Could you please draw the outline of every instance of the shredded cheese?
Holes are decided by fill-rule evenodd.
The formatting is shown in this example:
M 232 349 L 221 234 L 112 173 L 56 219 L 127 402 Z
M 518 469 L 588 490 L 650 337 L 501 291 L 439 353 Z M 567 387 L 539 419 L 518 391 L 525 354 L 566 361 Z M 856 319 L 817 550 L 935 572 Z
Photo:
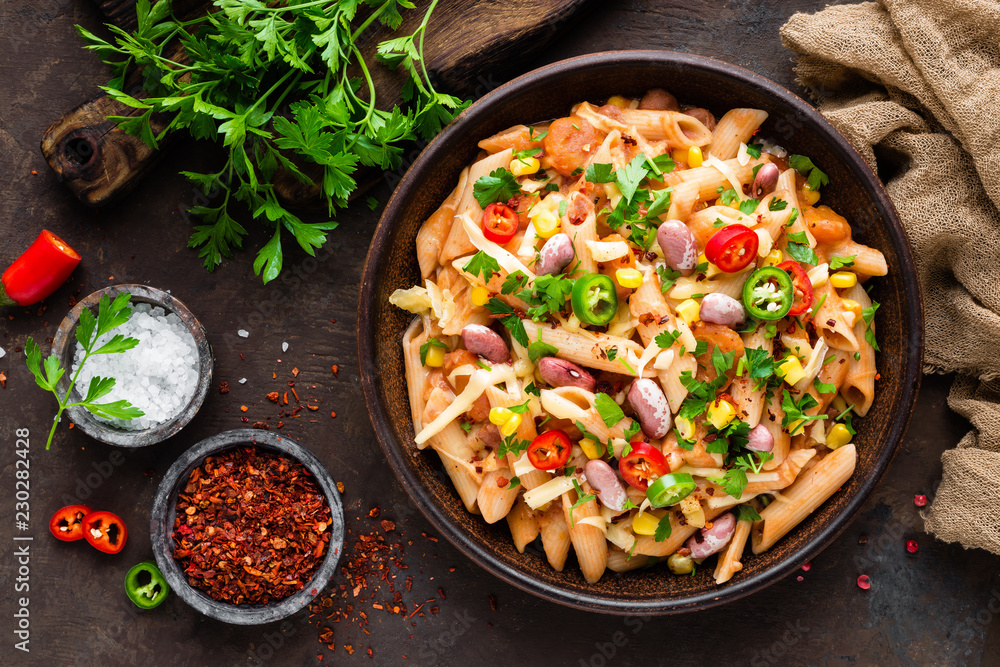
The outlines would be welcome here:
M 560 475 L 531 490 L 526 491 L 523 497 L 525 501 L 531 509 L 537 509 L 559 497 L 565 493 L 574 489 L 571 477 Z
M 479 250 L 484 252 L 494 258 L 505 271 L 510 274 L 520 270 L 532 281 L 535 277 L 534 273 L 530 270 L 515 256 L 499 245 L 487 239 L 480 228 L 467 213 L 462 213 L 460 218 L 472 244 Z
M 748 198 L 743 192 L 743 186 L 733 169 L 722 161 L 710 155 L 704 160 L 703 165 L 713 167 L 721 173 L 727 180 L 735 191 L 738 200 L 742 202 Z
M 389 298 L 389 303 L 414 314 L 420 314 L 432 308 L 432 302 L 427 289 L 418 285 L 407 289 L 396 289 Z
M 625 241 L 597 241 L 587 240 L 585 242 L 591 253 L 593 260 L 599 263 L 609 262 L 628 255 L 630 251 L 628 245 Z
M 512 367 L 506 364 L 501 364 L 488 371 L 484 369 L 479 369 L 472 374 L 466 387 L 444 411 L 416 435 L 415 441 L 418 446 L 426 442 L 429 438 L 443 430 L 450 422 L 469 410 L 475 402 L 489 386 L 493 386 L 501 382 L 509 383 L 517 382 Z
M 625 521 L 617 523 L 611 523 L 607 526 L 606 535 L 608 541 L 629 553 L 636 541 L 634 534 L 624 525 L 630 522 Z

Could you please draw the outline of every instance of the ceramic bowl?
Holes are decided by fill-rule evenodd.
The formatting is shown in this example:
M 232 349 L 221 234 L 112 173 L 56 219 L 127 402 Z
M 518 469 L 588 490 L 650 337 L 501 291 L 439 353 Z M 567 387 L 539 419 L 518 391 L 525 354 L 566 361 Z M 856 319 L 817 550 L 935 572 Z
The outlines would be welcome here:
M 178 458 L 164 476 L 157 490 L 152 507 L 150 525 L 152 546 L 157 565 L 174 592 L 189 605 L 206 616 L 228 623 L 242 625 L 256 625 L 277 621 L 293 614 L 306 606 L 326 587 L 334 573 L 342 551 L 345 529 L 341 499 L 334 480 L 321 461 L 306 448 L 292 440 L 267 431 L 251 429 L 239 429 L 225 432 L 201 441 Z M 264 605 L 232 604 L 214 600 L 202 591 L 190 585 L 178 561 L 174 559 L 173 525 L 175 520 L 178 494 L 186 485 L 192 471 L 202 463 L 206 457 L 237 447 L 253 446 L 285 456 L 302 464 L 312 475 L 325 497 L 331 511 L 330 538 L 324 558 L 308 583 L 299 591 L 287 597 Z
M 176 314 L 186 326 L 194 339 L 199 356 L 198 385 L 188 404 L 172 419 L 143 430 L 134 431 L 123 429 L 96 418 L 93 414 L 79 406 L 67 409 L 68 414 L 73 423 L 88 435 L 102 442 L 121 447 L 140 447 L 158 443 L 176 434 L 190 422 L 198 412 L 206 396 L 212 381 L 213 365 L 213 355 L 204 327 L 183 303 L 168 293 L 145 285 L 123 284 L 108 287 L 94 293 L 79 301 L 61 323 L 53 340 L 52 350 L 61 360 L 64 368 L 71 369 L 77 343 L 75 333 L 82 309 L 88 308 L 96 315 L 100 299 L 106 294 L 112 301 L 123 292 L 133 295 L 130 302 L 134 305 L 144 303 L 162 307 L 166 312 Z M 59 382 L 60 393 L 65 392 L 72 374 L 68 371 Z M 79 401 L 81 388 L 74 386 L 72 397 Z
M 467 109 L 423 151 L 399 184 L 376 230 L 366 262 L 359 301 L 358 348 L 364 394 L 376 434 L 390 464 L 413 501 L 441 533 L 478 564 L 509 583 L 555 602 L 586 610 L 622 614 L 665 614 L 705 608 L 745 596 L 785 577 L 824 548 L 850 523 L 892 460 L 909 421 L 920 382 L 923 338 L 920 290 L 910 248 L 895 210 L 878 178 L 846 139 L 808 103 L 771 81 L 734 65 L 694 55 L 660 51 L 625 51 L 594 54 L 567 60 L 531 72 L 491 92 Z M 620 574 L 608 571 L 597 584 L 587 584 L 572 559 L 561 573 L 551 569 L 540 550 L 531 546 L 524 555 L 515 550 L 506 521 L 491 525 L 465 510 L 435 456 L 415 450 L 400 341 L 412 315 L 390 305 L 387 298 L 396 288 L 407 288 L 421 281 L 413 244 L 417 230 L 453 189 L 461 170 L 476 158 L 478 141 L 515 124 L 537 122 L 567 115 L 572 105 L 584 100 L 600 104 L 614 94 L 637 96 L 656 86 L 672 91 L 681 103 L 705 107 L 718 116 L 734 107 L 765 109 L 770 114 L 759 135 L 772 138 L 791 152 L 810 156 L 829 174 L 831 184 L 823 188 L 823 201 L 851 221 L 855 238 L 884 252 L 889 276 L 872 281 L 872 297 L 883 304 L 875 317 L 881 347 L 877 398 L 867 418 L 857 420 L 858 468 L 842 489 L 762 556 L 745 556 L 743 569 L 723 586 L 716 586 L 709 570 L 678 578 L 662 566 Z

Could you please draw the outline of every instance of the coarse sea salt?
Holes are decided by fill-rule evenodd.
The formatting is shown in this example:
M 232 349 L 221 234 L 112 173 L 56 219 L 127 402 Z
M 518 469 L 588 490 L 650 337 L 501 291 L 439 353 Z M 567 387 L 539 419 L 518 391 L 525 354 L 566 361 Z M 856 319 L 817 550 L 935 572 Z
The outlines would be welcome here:
M 163 308 L 146 304 L 137 304 L 129 321 L 101 337 L 93 348 L 97 349 L 117 334 L 138 339 L 139 345 L 123 353 L 91 356 L 84 365 L 76 386 L 84 394 L 94 376 L 115 378 L 116 383 L 112 391 L 97 401 L 101 403 L 125 400 L 144 412 L 144 416 L 131 420 L 95 418 L 126 430 L 144 430 L 174 418 L 187 406 L 197 389 L 199 378 L 199 358 L 196 343 L 189 330 L 176 314 L 165 312 Z M 75 373 L 85 354 L 82 346 L 77 342 L 72 372 Z
M 0 358 L 2 358 L 6 355 L 6 351 L 1 347 L 0 348 Z
M 240 337 L 244 338 L 248 338 L 249 337 L 249 333 L 247 330 L 241 329 L 237 332 Z
M 282 352 L 286 352 L 287 351 L 289 346 L 287 342 L 283 342 L 282 345 Z

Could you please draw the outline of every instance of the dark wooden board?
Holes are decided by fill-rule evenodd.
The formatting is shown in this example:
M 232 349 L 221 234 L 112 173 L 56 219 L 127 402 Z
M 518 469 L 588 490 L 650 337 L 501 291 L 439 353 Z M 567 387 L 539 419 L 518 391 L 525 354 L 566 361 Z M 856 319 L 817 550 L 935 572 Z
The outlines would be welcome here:
M 209 275 L 186 243 L 192 227 L 179 210 L 200 201 L 197 191 L 176 172 L 210 167 L 219 156 L 202 143 L 185 141 L 167 154 L 153 175 L 117 207 L 94 211 L 78 203 L 49 170 L 35 143 L 54 114 L 73 106 L 107 80 L 107 70 L 81 50 L 73 23 L 98 32 L 102 20 L 89 0 L 16 0 L 0 8 L 0 144 L 5 178 L 0 181 L 0 266 L 22 252 L 44 226 L 72 242 L 85 259 L 68 284 L 39 308 L 0 312 L 0 370 L 10 377 L 0 393 L 0 517 L 0 607 L 7 639 L 0 665 L 190 666 L 457 665 L 601 666 L 624 665 L 1000 666 L 999 558 L 935 541 L 923 532 L 913 493 L 932 493 L 940 474 L 940 453 L 957 442 L 970 426 L 946 408 L 949 378 L 925 377 L 911 428 L 891 469 L 850 528 L 804 571 L 744 600 L 697 614 L 645 621 L 568 611 L 523 593 L 492 577 L 449 545 L 423 536 L 432 533 L 388 468 L 371 428 L 358 383 L 354 333 L 361 266 L 379 214 L 360 204 L 338 215 L 341 226 L 330 238 L 335 257 L 314 265 L 296 248 L 287 249 L 287 278 L 263 287 L 250 268 L 254 252 L 267 239 L 255 232 L 242 252 Z M 318 643 L 318 629 L 297 615 L 288 626 L 230 627 L 201 618 L 174 595 L 157 611 L 137 613 L 122 594 L 122 579 L 130 566 L 151 556 L 148 532 L 150 501 L 162 475 L 181 452 L 201 439 L 240 426 L 241 404 L 255 420 L 276 416 L 264 393 L 287 386 L 292 366 L 301 370 L 297 383 L 323 402 L 315 424 L 301 418 L 282 430 L 309 447 L 345 486 L 344 504 L 351 529 L 371 525 L 364 516 L 374 504 L 399 527 L 414 588 L 406 599 L 439 598 L 440 611 L 406 620 L 368 608 L 369 625 L 334 623 L 335 652 Z M 17 350 L 29 335 L 40 341 L 53 334 L 73 292 L 84 294 L 116 282 L 139 282 L 170 290 L 202 319 L 215 350 L 217 379 L 230 382 L 231 393 L 211 392 L 201 414 L 175 439 L 145 450 L 123 453 L 62 427 L 50 452 L 42 448 L 55 402 L 35 386 Z M 747 67 L 794 89 L 791 55 L 780 46 L 776 28 L 794 11 L 818 11 L 828 0 L 626 0 L 601 4 L 530 63 L 537 66 L 582 53 L 637 46 L 692 51 Z M 109 557 L 79 543 L 56 543 L 44 523 L 67 498 L 77 498 L 120 513 L 131 530 L 124 553 Z M 31 550 L 29 593 L 15 593 L 14 434 L 19 427 L 31 430 Z M 16 597 L 30 598 L 31 654 L 12 649 Z M 873 588 L 862 592 L 853 582 L 861 572 L 871 575 Z M 390 189 L 380 184 L 370 192 L 384 204 Z M 917 539 L 921 550 L 908 556 L 902 543 Z M 503 79 L 485 70 L 482 77 L 494 86 Z M 333 377 L 329 365 L 340 364 L 340 379 Z M 245 340 L 235 334 L 242 327 L 252 332 Z
M 588 0 L 453 0 L 437 6 L 424 43 L 429 72 L 444 91 L 465 96 L 481 94 L 543 48 Z M 176 141 L 177 134 L 171 134 L 159 151 L 152 150 L 140 140 L 123 132 L 108 116 L 135 116 L 143 112 L 100 95 L 78 106 L 54 122 L 42 136 L 41 150 L 50 166 L 75 196 L 88 206 L 101 207 L 119 200 L 138 184 L 168 147 Z M 376 65 L 371 68 L 379 107 L 388 109 L 398 103 L 402 74 Z M 109 22 L 127 31 L 136 28 L 135 0 L 97 0 L 98 8 Z M 285 178 L 279 183 L 279 194 L 292 205 L 300 205 L 318 197 L 318 188 L 304 188 L 295 179 Z M 188 19 L 206 12 L 212 4 L 204 0 L 180 0 L 174 7 L 180 19 Z M 373 62 L 376 45 L 388 34 L 381 29 L 365 35 L 361 48 L 368 62 Z M 398 34 L 409 34 L 419 25 L 423 11 L 408 12 Z M 144 98 L 138 73 L 133 73 L 127 92 L 137 98 Z M 154 134 L 158 134 L 170 123 L 170 115 L 162 114 L 150 122 Z M 425 1 L 416 3 L 421 9 L 429 3 Z M 364 174 L 358 180 L 370 180 Z

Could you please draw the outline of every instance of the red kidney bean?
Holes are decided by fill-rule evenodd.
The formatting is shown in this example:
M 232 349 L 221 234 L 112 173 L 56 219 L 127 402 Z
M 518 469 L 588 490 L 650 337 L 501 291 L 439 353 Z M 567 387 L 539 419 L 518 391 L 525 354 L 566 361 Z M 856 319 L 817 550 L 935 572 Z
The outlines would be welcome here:
M 697 264 L 698 252 L 694 236 L 688 227 L 682 222 L 678 220 L 667 220 L 660 225 L 657 231 L 657 241 L 663 253 L 666 264 L 674 270 L 680 271 L 682 275 L 690 275 L 693 271 Z
M 759 168 L 752 184 L 751 193 L 755 199 L 760 199 L 764 196 L 774 191 L 780 174 L 777 166 L 772 163 L 765 163 Z
M 709 293 L 701 301 L 699 312 L 699 316 L 703 321 L 721 325 L 736 329 L 745 321 L 745 311 L 743 305 L 735 299 L 727 295 L 719 293 Z
M 600 459 L 589 460 L 584 469 L 584 473 L 588 482 L 597 494 L 602 504 L 615 511 L 622 511 L 628 498 L 627 493 L 616 472 L 608 463 Z
M 539 258 L 534 268 L 537 275 L 547 275 L 559 273 L 572 261 L 575 255 L 575 251 L 570 237 L 564 233 L 557 233 L 547 240 L 539 252 Z
M 645 378 L 639 378 L 633 382 L 628 394 L 628 401 L 637 415 L 644 434 L 651 438 L 663 438 L 669 431 L 672 424 L 672 417 L 668 402 L 663 392 L 655 381 Z
M 745 447 L 753 451 L 764 452 L 768 452 L 772 451 L 774 444 L 774 440 L 773 436 L 767 428 L 763 424 L 759 424 L 749 431 L 748 440 Z
M 683 111 L 682 113 L 693 117 L 702 123 L 710 132 L 714 132 L 717 123 L 713 114 L 704 108 L 691 108 Z
M 542 357 L 537 363 L 537 367 L 542 380 L 553 387 L 561 387 L 568 386 L 581 388 L 592 392 L 596 387 L 596 379 L 583 368 L 569 361 L 553 357 Z
M 485 326 L 477 324 L 470 324 L 463 328 L 461 334 L 465 348 L 493 363 L 503 362 L 509 360 L 509 351 L 507 345 L 500 335 Z
M 735 531 L 736 519 L 732 513 L 726 513 L 712 520 L 712 528 L 704 528 L 697 532 L 687 541 L 686 546 L 690 549 L 692 558 L 706 558 L 720 551 L 731 539 Z
M 673 95 L 661 88 L 655 88 L 649 90 L 640 101 L 638 109 L 658 110 L 679 111 L 677 99 Z

